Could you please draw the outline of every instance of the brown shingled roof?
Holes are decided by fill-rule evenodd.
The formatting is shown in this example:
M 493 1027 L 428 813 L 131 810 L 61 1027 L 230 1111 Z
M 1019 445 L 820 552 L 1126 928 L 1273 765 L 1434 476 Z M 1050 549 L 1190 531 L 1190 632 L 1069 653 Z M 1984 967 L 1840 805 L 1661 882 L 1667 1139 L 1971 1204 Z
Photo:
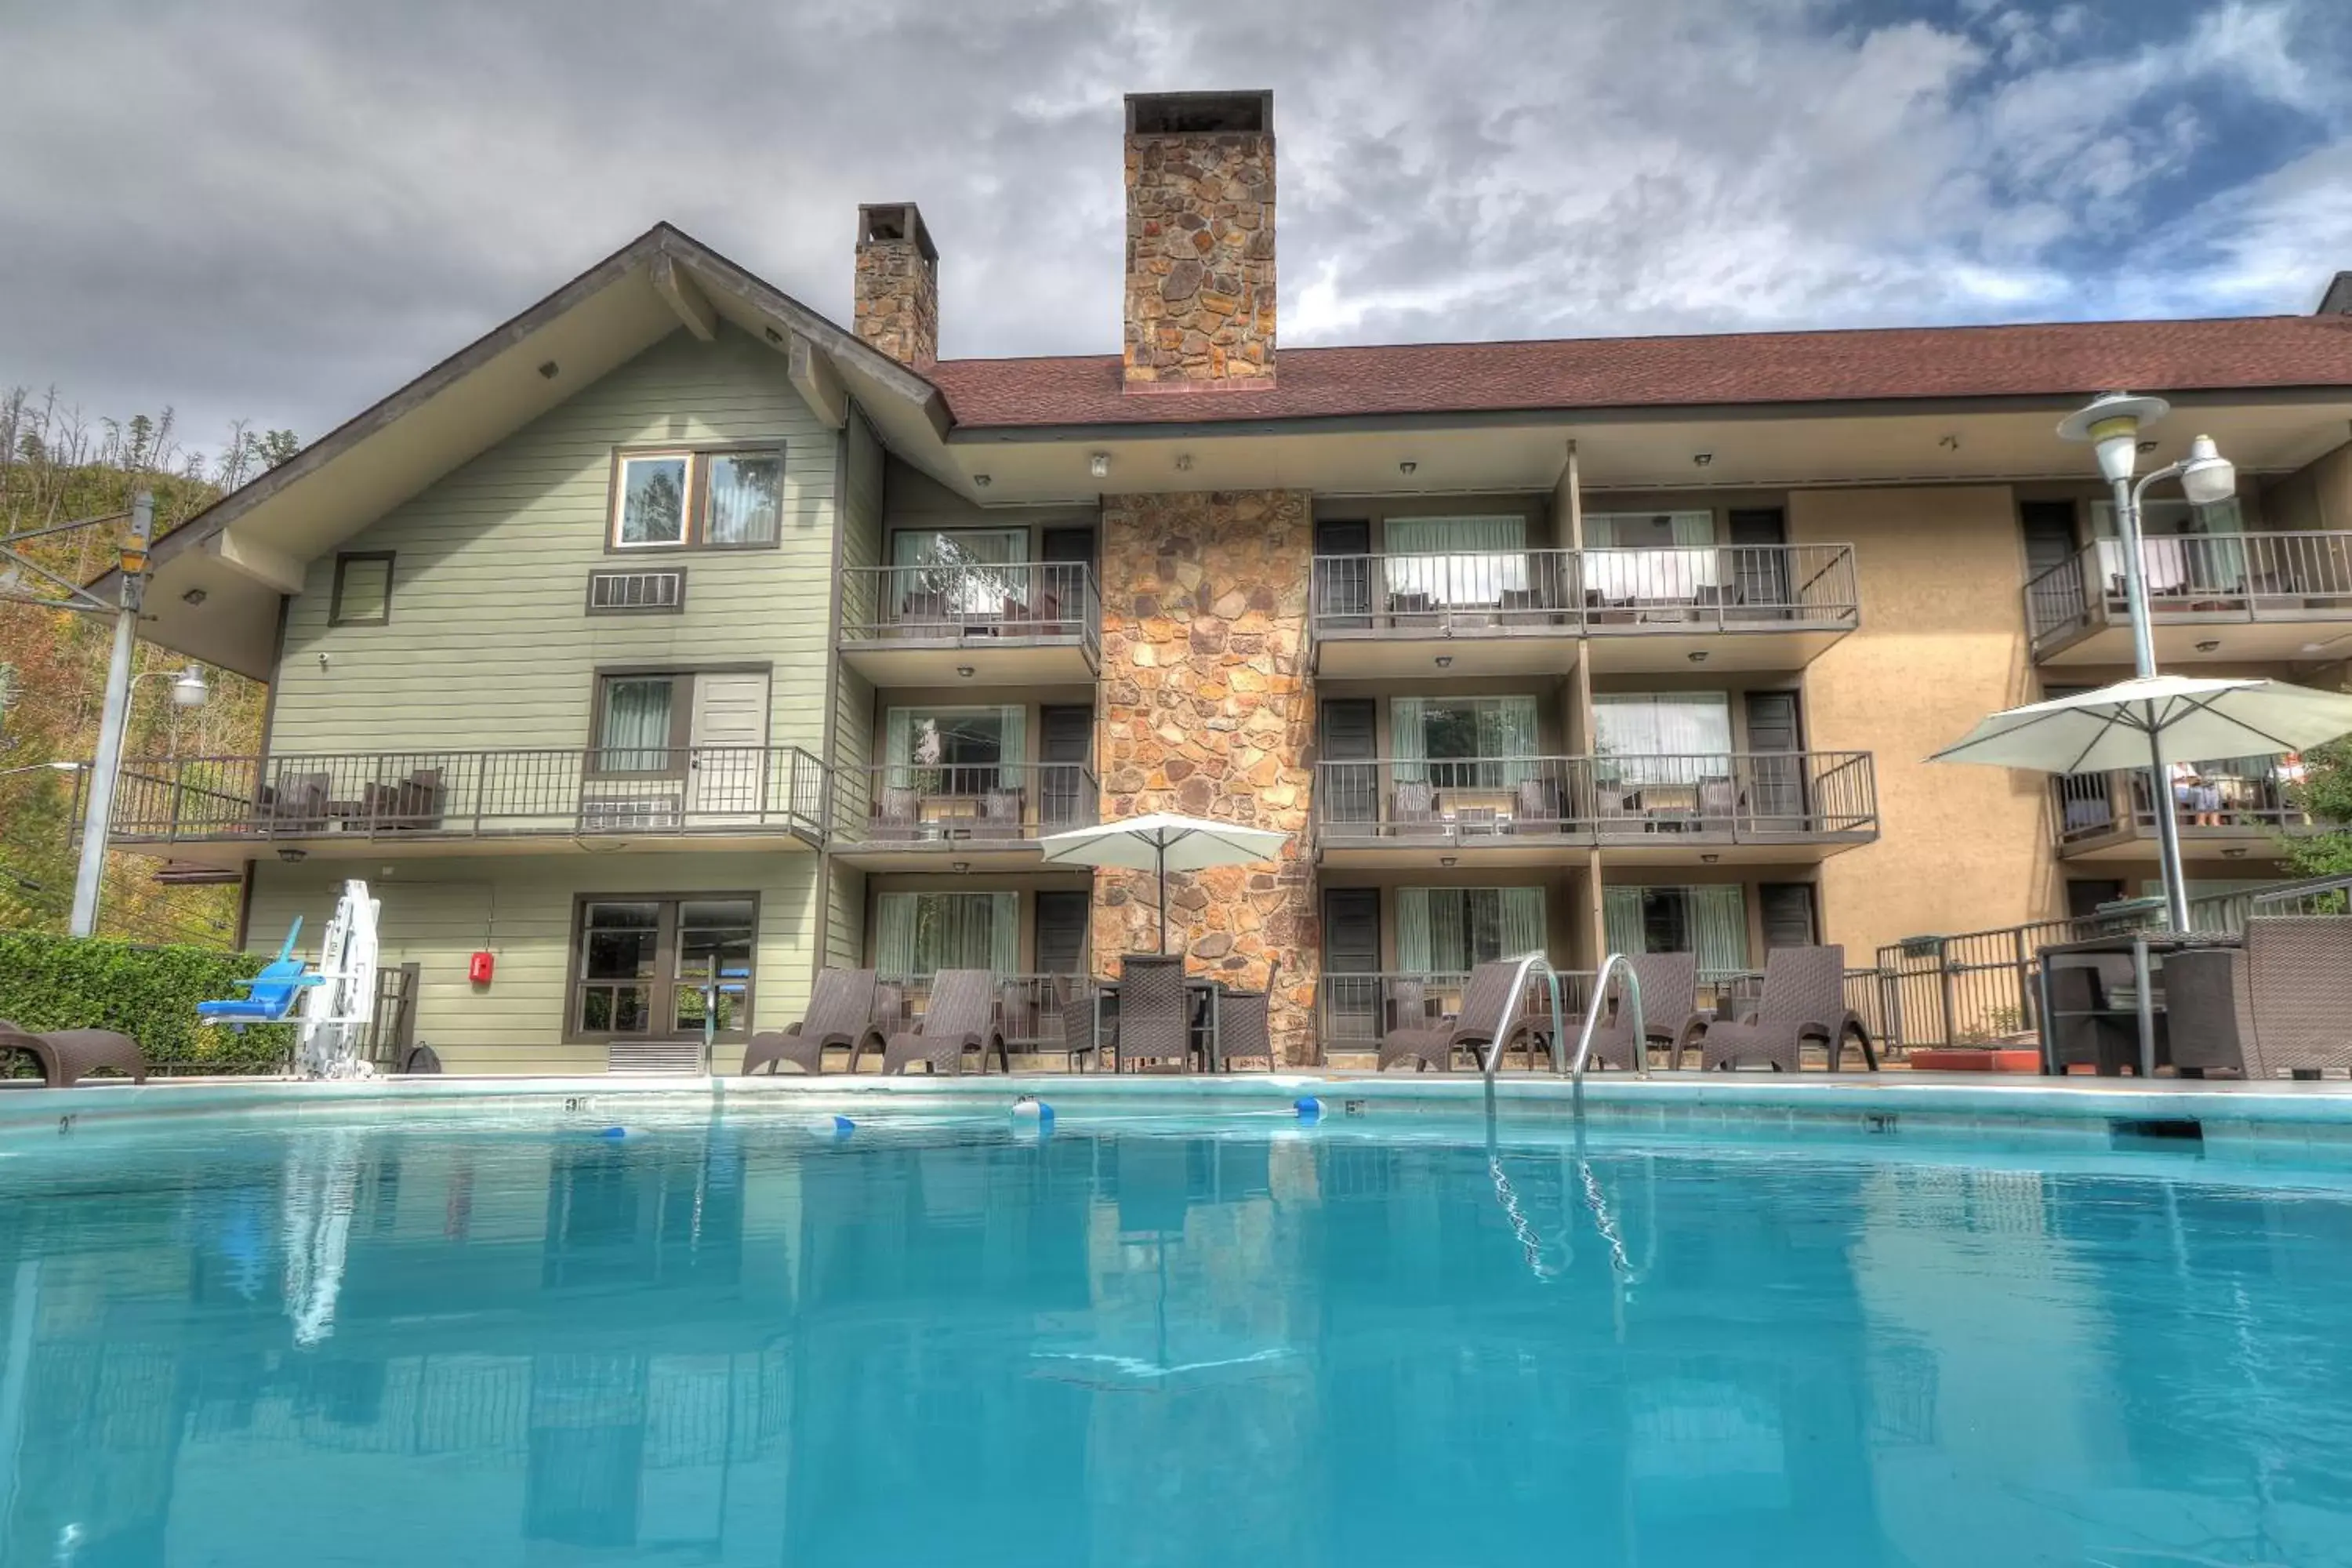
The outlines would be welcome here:
M 1888 399 L 2080 395 L 2123 387 L 2143 393 L 2352 385 L 2352 317 L 2285 317 L 1902 329 L 1280 350 L 1277 383 L 1272 389 L 1123 395 L 1118 356 L 947 361 L 929 377 L 948 398 L 959 429 L 1210 423 L 1361 416 Z

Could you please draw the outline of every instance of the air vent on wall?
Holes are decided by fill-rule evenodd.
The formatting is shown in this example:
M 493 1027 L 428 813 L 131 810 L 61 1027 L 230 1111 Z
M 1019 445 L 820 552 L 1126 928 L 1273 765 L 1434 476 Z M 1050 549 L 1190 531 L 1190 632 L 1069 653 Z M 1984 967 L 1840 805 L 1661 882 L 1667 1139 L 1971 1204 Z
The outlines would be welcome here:
M 683 610 L 685 568 L 675 566 L 653 569 L 596 571 L 590 573 L 586 610 L 591 614 L 677 613 Z

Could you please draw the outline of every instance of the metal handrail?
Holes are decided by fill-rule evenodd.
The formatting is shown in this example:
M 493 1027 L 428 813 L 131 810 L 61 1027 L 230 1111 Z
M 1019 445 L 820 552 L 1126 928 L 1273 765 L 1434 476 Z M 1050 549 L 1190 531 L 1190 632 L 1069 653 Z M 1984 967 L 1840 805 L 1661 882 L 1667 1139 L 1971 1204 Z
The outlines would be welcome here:
M 1605 957 L 1594 981 L 1591 1005 L 1583 1026 L 1570 1070 L 1580 1101 L 1583 1077 L 1589 1058 L 1593 1036 L 1601 1017 L 1607 993 L 1607 984 L 1612 969 L 1623 968 L 1631 1005 L 1637 1078 L 1648 1079 L 1647 1042 L 1639 979 L 1626 953 L 1612 952 Z
M 1482 1071 L 1490 1089 L 1515 1015 L 1524 1003 L 1529 970 L 1540 966 L 1547 984 L 1552 1020 L 1549 1049 L 1555 1072 L 1560 1071 L 1560 1041 L 1564 1027 L 1558 973 L 1541 953 L 1530 953 L 1521 957 L 1513 983 L 1510 1001 L 1487 1047 L 1482 1065 Z

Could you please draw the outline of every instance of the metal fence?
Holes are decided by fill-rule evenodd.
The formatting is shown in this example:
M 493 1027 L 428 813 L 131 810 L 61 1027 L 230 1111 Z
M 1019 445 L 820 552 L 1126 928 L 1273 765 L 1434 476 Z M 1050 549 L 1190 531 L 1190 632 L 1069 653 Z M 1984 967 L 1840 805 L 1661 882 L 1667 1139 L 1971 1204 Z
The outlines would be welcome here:
M 836 841 L 905 847 L 1016 843 L 1096 823 L 1099 810 L 1099 793 L 1094 771 L 1081 763 L 1002 763 L 901 765 L 836 769 L 832 829 Z
M 1082 563 L 1008 562 L 852 568 L 843 571 L 840 636 L 843 642 L 887 646 L 978 646 L 992 643 L 1075 643 L 1092 649 L 1099 645 L 1099 594 L 1092 566 Z
M 2352 618 L 2352 532 L 2294 531 L 2151 536 L 2141 541 L 2141 562 L 2150 616 L 2157 622 L 2220 623 Z M 2029 631 L 2037 654 L 2095 627 L 2123 623 L 2127 616 L 2121 541 L 2103 538 L 2032 578 L 2023 590 Z

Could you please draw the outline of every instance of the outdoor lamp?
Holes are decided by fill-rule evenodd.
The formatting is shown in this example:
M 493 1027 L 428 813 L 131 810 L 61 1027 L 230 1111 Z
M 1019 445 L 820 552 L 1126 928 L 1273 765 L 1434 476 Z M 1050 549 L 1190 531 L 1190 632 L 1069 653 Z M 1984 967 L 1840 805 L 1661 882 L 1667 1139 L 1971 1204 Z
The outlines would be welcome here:
M 171 699 L 174 706 L 192 709 L 203 707 L 208 700 L 209 691 L 201 666 L 192 663 L 182 671 L 172 683 Z
M 2133 473 L 2141 427 L 2159 421 L 2170 409 L 2161 398 L 2111 392 L 2099 397 L 2062 422 L 2057 432 L 2063 439 L 2094 443 L 2102 475 L 2112 484 L 2128 480 Z
M 2189 455 L 2179 466 L 2179 479 L 2188 500 L 2194 506 L 2208 506 L 2231 499 L 2237 491 L 2234 464 L 2220 455 L 2211 437 L 2200 434 L 2191 443 Z

